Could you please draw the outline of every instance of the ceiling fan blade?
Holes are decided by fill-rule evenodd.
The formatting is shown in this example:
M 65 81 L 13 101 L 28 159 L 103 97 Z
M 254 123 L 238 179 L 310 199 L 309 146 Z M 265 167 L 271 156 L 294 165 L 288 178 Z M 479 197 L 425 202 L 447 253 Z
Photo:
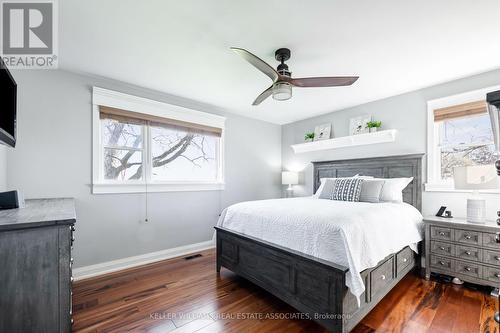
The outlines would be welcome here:
M 255 106 L 258 105 L 272 94 L 273 88 L 273 86 L 270 86 L 270 87 L 261 93 L 255 100 L 255 101 L 251 104 Z
M 295 86 L 300 87 L 320 87 L 343 86 L 348 86 L 353 84 L 358 78 L 357 76 L 347 77 L 322 77 L 300 78 L 288 78 L 285 76 L 281 76 L 281 79 Z
M 280 76 L 275 69 L 258 57 L 250 52 L 244 49 L 239 48 L 231 47 L 231 50 L 238 54 L 251 64 L 270 78 L 274 82 L 276 82 Z

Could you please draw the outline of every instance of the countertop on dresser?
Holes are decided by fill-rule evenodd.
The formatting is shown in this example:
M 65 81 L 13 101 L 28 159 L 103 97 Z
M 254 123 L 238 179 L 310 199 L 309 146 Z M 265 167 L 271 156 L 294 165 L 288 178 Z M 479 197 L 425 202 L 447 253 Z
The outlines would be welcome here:
M 4 231 L 55 225 L 74 224 L 76 221 L 75 204 L 73 198 L 55 198 L 51 199 L 30 199 L 26 200 L 25 207 L 16 209 L 2 210 L 0 212 L 0 231 Z
M 500 231 L 500 227 L 495 221 L 491 220 L 487 220 L 483 222 L 469 222 L 463 218 L 448 218 L 433 216 L 425 216 L 424 220 L 433 224 L 448 227 L 459 228 L 468 226 L 478 231 L 486 231 L 490 232 L 495 231 Z

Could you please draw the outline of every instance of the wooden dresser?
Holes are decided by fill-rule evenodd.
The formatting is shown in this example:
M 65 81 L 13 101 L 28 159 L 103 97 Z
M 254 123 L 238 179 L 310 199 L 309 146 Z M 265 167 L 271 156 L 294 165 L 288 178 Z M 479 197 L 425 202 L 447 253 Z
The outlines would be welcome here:
M 470 223 L 463 219 L 432 217 L 424 218 L 425 226 L 425 239 L 426 279 L 430 279 L 430 273 L 434 272 L 457 277 L 468 282 L 495 287 L 500 287 L 500 227 L 493 221 L 488 221 L 484 223 Z
M 76 221 L 74 199 L 47 199 L 27 200 L 25 208 L 6 210 L 0 212 L 0 332 L 71 332 L 71 269 L 72 261 L 71 254 L 72 244 L 74 240 L 74 225 Z

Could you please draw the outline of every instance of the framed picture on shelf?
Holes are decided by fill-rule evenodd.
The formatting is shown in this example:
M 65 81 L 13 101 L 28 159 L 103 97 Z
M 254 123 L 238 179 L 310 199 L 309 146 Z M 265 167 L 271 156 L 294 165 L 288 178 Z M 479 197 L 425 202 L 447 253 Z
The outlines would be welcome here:
M 350 119 L 349 126 L 349 135 L 354 135 L 367 133 L 369 132 L 368 123 L 371 121 L 372 117 L 371 115 L 364 115 L 356 117 Z
M 331 124 L 329 123 L 327 124 L 325 124 L 319 125 L 315 127 L 314 136 L 314 141 L 318 141 L 323 140 L 330 139 L 331 135 Z

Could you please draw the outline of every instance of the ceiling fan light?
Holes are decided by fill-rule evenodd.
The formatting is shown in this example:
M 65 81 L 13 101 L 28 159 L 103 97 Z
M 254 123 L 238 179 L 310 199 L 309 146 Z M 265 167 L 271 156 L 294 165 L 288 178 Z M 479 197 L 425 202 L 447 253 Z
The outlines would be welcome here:
M 292 87 L 289 83 L 285 82 L 278 82 L 273 85 L 272 97 L 276 100 L 280 101 L 289 100 L 292 96 Z

